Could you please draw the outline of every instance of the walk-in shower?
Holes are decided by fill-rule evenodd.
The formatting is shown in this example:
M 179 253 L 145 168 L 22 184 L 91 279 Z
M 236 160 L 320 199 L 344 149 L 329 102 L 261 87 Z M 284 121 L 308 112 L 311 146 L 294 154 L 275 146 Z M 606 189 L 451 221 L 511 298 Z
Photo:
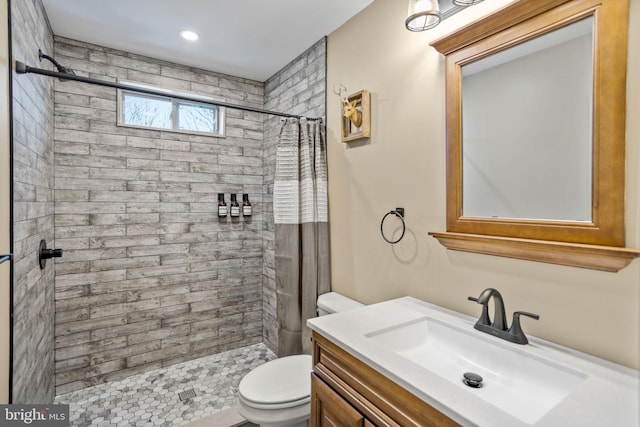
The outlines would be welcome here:
M 324 39 L 268 82 L 258 82 L 201 70 L 43 33 L 34 35 L 16 31 L 14 46 L 14 125 L 17 130 L 14 185 L 16 192 L 16 278 L 38 280 L 37 292 L 30 296 L 26 281 L 15 286 L 14 317 L 20 320 L 15 328 L 13 402 L 53 401 L 51 396 L 71 393 L 205 357 L 263 343 L 275 351 L 277 339 L 272 200 L 276 134 L 281 117 L 325 116 L 324 77 L 325 43 Z M 224 100 L 216 105 L 226 109 L 226 136 L 220 137 L 118 126 L 117 90 L 141 91 L 139 87 L 125 87 L 124 81 L 213 97 Z M 253 208 L 253 217 L 219 220 L 214 210 L 218 193 L 249 193 Z M 37 259 L 37 249 L 31 243 L 43 239 L 52 247 L 64 249 L 64 256 L 47 264 L 44 270 L 30 268 Z M 35 17 L 23 12 L 16 15 L 14 28 L 46 28 L 42 23 L 17 23 L 23 17 Z M 30 67 L 39 60 L 38 47 L 53 70 Z M 292 79 L 305 80 L 307 90 L 290 91 Z M 39 152 L 37 163 L 21 153 Z M 42 38 L 35 47 L 33 38 Z

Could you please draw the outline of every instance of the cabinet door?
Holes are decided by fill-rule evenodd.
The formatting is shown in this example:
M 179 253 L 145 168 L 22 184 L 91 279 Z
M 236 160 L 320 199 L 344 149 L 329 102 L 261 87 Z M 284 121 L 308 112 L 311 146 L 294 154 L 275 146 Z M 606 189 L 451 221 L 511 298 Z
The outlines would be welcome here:
M 364 426 L 364 417 L 345 400 L 314 374 L 312 374 L 311 401 L 311 427 L 360 427 Z

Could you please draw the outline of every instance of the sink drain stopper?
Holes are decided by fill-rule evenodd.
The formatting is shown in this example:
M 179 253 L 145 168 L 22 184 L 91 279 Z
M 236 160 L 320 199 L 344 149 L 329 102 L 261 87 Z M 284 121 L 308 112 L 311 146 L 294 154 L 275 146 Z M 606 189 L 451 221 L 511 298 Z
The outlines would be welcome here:
M 467 372 L 463 374 L 463 383 L 468 386 L 474 388 L 481 388 L 483 379 L 481 376 L 475 373 L 469 372 Z

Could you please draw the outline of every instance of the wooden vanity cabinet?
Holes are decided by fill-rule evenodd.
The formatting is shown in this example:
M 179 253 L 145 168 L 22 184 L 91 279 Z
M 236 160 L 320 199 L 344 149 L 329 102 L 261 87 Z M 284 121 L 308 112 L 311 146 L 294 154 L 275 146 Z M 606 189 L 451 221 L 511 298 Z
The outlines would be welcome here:
M 313 364 L 311 399 L 311 427 L 368 427 L 401 426 L 439 427 L 460 426 L 458 424 L 397 384 L 382 375 L 314 331 Z
M 312 399 L 311 403 L 314 422 L 312 425 L 319 426 L 339 426 L 350 427 L 363 426 L 364 420 L 364 416 L 353 407 L 349 402 L 344 399 L 314 374 L 312 374 Z

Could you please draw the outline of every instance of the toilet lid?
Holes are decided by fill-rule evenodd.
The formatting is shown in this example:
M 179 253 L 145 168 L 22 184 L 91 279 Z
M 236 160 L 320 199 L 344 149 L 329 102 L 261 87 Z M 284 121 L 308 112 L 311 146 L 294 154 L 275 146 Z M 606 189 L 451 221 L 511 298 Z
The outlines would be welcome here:
M 239 385 L 239 393 L 245 399 L 256 403 L 269 404 L 278 404 L 296 401 L 310 397 L 310 375 L 312 368 L 312 359 L 310 355 L 296 355 L 285 357 L 268 362 L 254 369 L 243 378 Z

